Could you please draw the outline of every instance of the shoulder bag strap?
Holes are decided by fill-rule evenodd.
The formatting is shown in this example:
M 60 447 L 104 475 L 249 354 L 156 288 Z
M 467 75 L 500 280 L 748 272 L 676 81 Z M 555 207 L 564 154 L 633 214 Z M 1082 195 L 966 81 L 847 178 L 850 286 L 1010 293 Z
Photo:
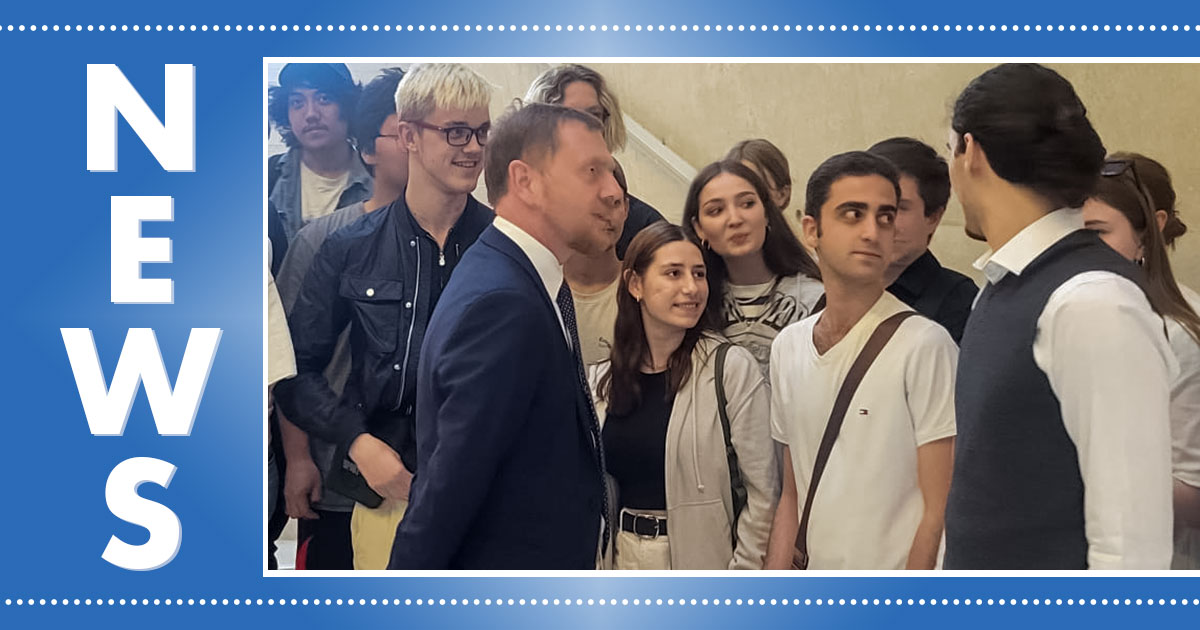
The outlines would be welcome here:
M 738 461 L 738 457 L 732 443 L 730 421 L 727 408 L 728 401 L 725 390 L 724 377 L 724 365 L 726 355 L 732 343 L 727 342 L 721 344 L 717 349 L 715 355 L 715 383 L 718 406 L 718 412 L 722 428 L 730 477 L 731 494 L 733 506 L 733 523 L 731 529 L 732 543 L 736 549 L 737 537 L 737 526 L 739 518 L 747 502 L 747 493 Z
M 851 400 L 865 374 L 904 320 L 918 313 L 911 311 L 905 311 L 893 315 L 879 324 L 870 337 L 849 370 L 839 390 L 819 447 L 800 520 L 798 533 L 793 554 L 793 569 L 806 569 L 808 565 L 807 533 L 813 501 L 820 480 L 841 427 Z

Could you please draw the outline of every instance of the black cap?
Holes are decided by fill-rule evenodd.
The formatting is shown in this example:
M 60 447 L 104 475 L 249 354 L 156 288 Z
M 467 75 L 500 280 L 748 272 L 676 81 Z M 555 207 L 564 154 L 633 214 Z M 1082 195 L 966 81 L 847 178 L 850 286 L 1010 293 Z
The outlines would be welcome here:
M 342 63 L 289 63 L 284 66 L 279 75 L 279 83 L 281 87 L 288 88 L 305 85 L 318 89 L 338 91 L 351 88 L 355 83 L 347 66 Z

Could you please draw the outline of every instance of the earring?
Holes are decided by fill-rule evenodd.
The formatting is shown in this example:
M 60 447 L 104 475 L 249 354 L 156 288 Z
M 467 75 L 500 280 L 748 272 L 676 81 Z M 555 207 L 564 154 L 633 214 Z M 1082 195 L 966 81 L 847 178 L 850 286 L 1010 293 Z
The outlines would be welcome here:
M 702 239 L 701 238 L 700 243 L 702 249 L 710 249 L 708 241 L 706 239 Z

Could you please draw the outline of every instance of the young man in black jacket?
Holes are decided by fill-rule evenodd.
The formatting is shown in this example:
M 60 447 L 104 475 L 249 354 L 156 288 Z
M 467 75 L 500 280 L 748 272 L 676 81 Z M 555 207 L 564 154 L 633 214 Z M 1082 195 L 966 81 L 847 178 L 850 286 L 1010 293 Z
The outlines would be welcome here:
M 897 137 L 878 142 L 867 151 L 888 159 L 900 172 L 901 196 L 895 223 L 895 254 L 887 270 L 888 291 L 919 312 L 947 329 L 956 343 L 960 341 L 978 289 L 973 280 L 959 272 L 943 267 L 929 249 L 932 238 L 944 215 L 950 194 L 950 181 L 947 163 L 933 148 L 913 138 Z
M 493 218 L 491 210 L 470 197 L 482 169 L 483 148 L 490 125 L 490 87 L 480 75 L 459 64 L 430 64 L 410 69 L 396 91 L 398 141 L 408 150 L 409 178 L 404 193 L 393 203 L 334 234 L 325 241 L 306 276 L 290 320 L 297 357 L 297 377 L 279 386 L 276 395 L 289 419 L 306 432 L 338 444 L 346 455 L 330 479 L 330 487 L 358 500 L 350 526 L 357 569 L 383 569 L 387 564 L 397 523 L 403 515 L 416 462 L 413 420 L 417 365 L 425 330 L 442 290 L 459 259 Z M 339 334 L 350 324 L 351 373 L 342 395 L 335 395 L 323 374 Z

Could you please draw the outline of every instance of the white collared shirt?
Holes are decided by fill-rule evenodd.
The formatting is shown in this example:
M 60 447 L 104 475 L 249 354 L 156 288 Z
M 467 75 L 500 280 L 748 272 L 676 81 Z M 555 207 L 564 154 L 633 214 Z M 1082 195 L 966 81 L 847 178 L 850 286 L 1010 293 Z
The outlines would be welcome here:
M 569 332 L 565 326 L 562 315 L 557 303 L 557 295 L 564 281 L 563 266 L 549 249 L 524 230 L 503 217 L 497 216 L 493 222 L 494 226 L 517 245 L 531 262 L 543 283 L 560 323 L 569 349 L 572 345 Z
M 1033 349 L 1034 362 L 1046 375 L 1059 404 L 1066 431 L 1076 447 L 1084 489 L 1085 526 L 1088 543 L 1088 566 L 1093 569 L 1169 568 L 1171 559 L 1173 522 L 1169 409 L 1170 386 L 1179 370 L 1164 331 L 1164 322 L 1151 308 L 1143 292 L 1134 282 L 1108 271 L 1088 271 L 1070 278 L 1052 293 L 1038 319 Z M 1064 237 L 1085 227 L 1080 209 L 1058 209 L 1025 228 L 994 253 L 988 252 L 974 263 L 992 285 L 1010 273 L 1020 275 L 1032 261 Z

